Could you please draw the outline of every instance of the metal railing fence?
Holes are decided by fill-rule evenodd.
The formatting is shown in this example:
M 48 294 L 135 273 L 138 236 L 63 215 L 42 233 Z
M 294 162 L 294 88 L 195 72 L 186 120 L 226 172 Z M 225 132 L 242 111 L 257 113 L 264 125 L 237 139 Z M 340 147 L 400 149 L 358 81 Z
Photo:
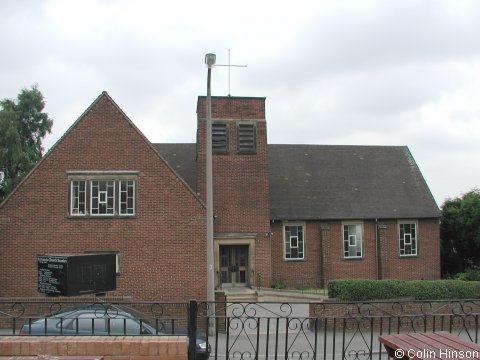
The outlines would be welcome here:
M 466 301 L 390 301 L 368 302 L 313 302 L 303 303 L 299 302 L 285 303 L 272 302 L 250 303 L 239 303 L 217 302 L 215 306 L 215 331 L 210 333 L 207 339 L 212 349 L 211 359 L 237 359 L 246 360 L 269 359 L 339 359 L 344 360 L 387 359 L 387 354 L 378 340 L 378 335 L 397 333 L 448 331 L 475 343 L 479 342 L 480 299 Z M 198 321 L 202 321 L 203 332 L 208 334 L 208 321 L 205 321 L 209 303 L 200 302 L 195 305 L 198 309 L 197 314 Z
M 30 334 L 45 335 L 71 334 L 76 335 L 156 335 L 185 334 L 189 337 L 190 360 L 196 355 L 197 339 L 205 340 L 211 350 L 210 359 L 264 360 L 273 359 L 289 359 L 314 360 L 319 359 L 346 360 L 387 359 L 387 355 L 378 340 L 380 334 L 447 331 L 473 342 L 479 343 L 480 300 L 446 301 L 420 301 L 338 302 L 257 302 L 251 303 L 215 302 L 215 314 L 211 320 L 207 316 L 211 303 L 193 300 L 187 303 L 144 302 L 93 300 L 66 300 L 48 299 L 24 301 L 0 299 L 0 335 L 26 335 Z M 209 323 L 216 324 L 213 332 Z M 78 316 L 85 309 L 84 316 Z M 87 325 L 87 331 L 80 330 Z

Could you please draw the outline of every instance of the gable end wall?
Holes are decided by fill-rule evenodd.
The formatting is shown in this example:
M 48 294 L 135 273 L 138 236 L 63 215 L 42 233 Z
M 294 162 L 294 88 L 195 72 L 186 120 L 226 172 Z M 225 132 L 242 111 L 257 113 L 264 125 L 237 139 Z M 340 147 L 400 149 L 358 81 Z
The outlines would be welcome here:
M 117 291 L 112 296 L 131 296 L 138 299 L 178 301 L 194 298 L 201 299 L 206 298 L 205 210 L 201 202 L 162 160 L 108 96 L 102 96 L 82 117 L 0 209 L 0 297 L 22 297 L 41 296 L 37 291 L 37 272 L 36 255 L 48 253 L 81 253 L 85 251 L 105 250 L 118 251 L 120 256 L 120 273 L 117 277 Z M 68 171 L 138 171 L 137 196 L 137 212 L 134 218 L 73 218 L 68 215 L 69 197 Z

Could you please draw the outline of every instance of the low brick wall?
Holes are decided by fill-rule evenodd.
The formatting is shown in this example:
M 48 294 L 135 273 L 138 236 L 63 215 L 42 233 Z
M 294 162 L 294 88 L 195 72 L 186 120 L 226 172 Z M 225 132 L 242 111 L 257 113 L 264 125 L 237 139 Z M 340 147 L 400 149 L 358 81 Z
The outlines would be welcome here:
M 0 338 L 0 357 L 49 355 L 54 356 L 103 356 L 105 360 L 187 360 L 187 351 L 186 336 L 65 336 L 4 336 Z

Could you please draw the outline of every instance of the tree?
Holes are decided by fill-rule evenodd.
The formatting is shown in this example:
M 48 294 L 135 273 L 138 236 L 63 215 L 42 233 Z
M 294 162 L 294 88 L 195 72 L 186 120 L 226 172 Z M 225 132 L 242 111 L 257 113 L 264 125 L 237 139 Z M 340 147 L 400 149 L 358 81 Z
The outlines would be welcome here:
M 460 197 L 446 200 L 442 207 L 442 215 L 440 227 L 442 272 L 444 275 L 462 272 L 469 267 L 480 267 L 480 189 L 475 189 Z
M 35 164 L 39 161 L 42 156 L 42 140 L 48 132 L 50 133 L 53 122 L 49 117 L 47 113 L 43 112 L 45 104 L 43 96 L 35 84 L 29 89 L 24 89 L 17 95 L 17 100 L 5 99 L 0 101 L 0 202 L 15 188 Z

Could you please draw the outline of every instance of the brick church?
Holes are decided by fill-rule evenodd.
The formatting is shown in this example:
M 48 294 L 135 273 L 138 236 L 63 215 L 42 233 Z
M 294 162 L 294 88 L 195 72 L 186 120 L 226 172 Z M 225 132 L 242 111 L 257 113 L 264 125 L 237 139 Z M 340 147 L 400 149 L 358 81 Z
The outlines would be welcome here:
M 346 278 L 389 279 L 436 279 L 440 278 L 439 210 L 408 148 L 400 146 L 267 145 L 265 97 L 212 97 L 212 121 L 215 285 L 217 289 L 236 287 L 268 287 L 275 281 L 293 288 L 301 284 L 324 287 L 330 280 Z M 199 97 L 197 104 L 197 141 L 193 144 L 152 144 L 105 91 L 93 103 L 0 206 L 0 297 L 41 297 L 37 290 L 37 256 L 43 254 L 115 253 L 116 257 L 116 296 L 129 296 L 135 299 L 173 301 L 206 298 L 206 211 L 205 207 L 206 97 Z

